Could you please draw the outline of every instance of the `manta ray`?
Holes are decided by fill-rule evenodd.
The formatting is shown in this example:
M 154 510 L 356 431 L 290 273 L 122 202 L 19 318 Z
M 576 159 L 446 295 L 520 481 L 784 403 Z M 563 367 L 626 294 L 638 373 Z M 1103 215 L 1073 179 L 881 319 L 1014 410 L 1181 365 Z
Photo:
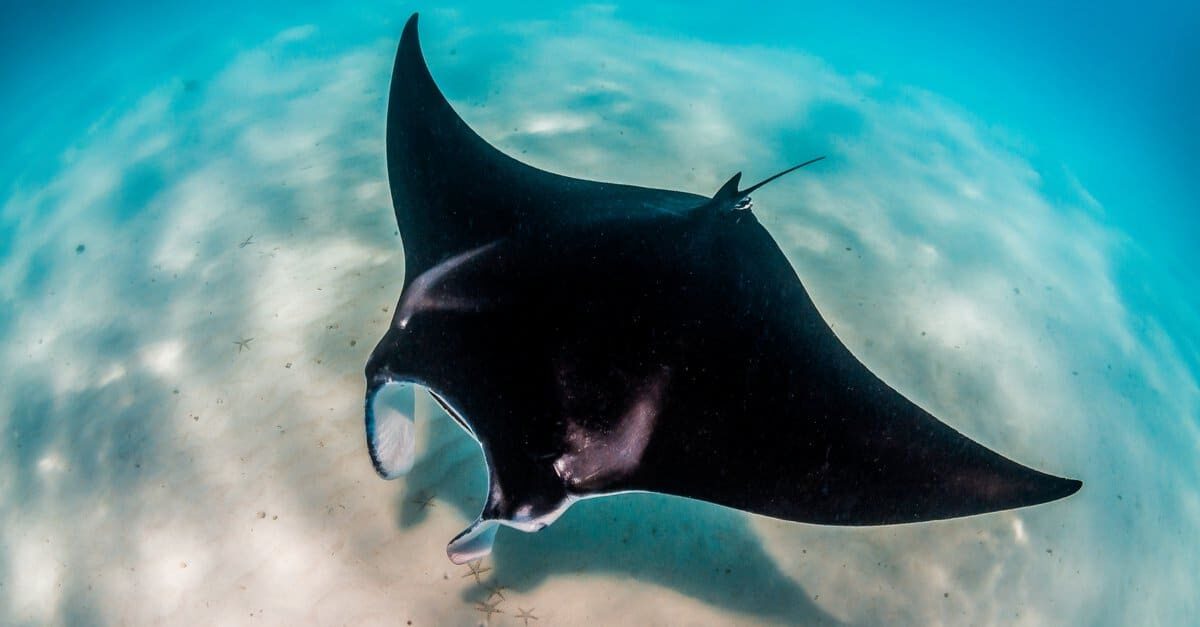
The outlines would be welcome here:
M 449 558 L 460 564 L 489 554 L 499 525 L 535 532 L 549 525 L 578 500 L 640 490 L 684 497 L 790 521 L 830 525 L 887 525 L 961 517 L 1044 503 L 1074 494 L 1082 483 L 1030 469 L 972 441 L 901 395 L 873 373 L 846 348 L 820 314 L 791 264 L 755 215 L 749 195 L 767 181 L 741 190 L 739 172 L 711 196 L 573 178 L 537 169 L 502 153 L 469 128 L 437 88 L 420 49 L 415 13 L 403 29 L 391 77 L 386 130 L 387 171 L 404 257 L 404 280 L 392 321 L 366 364 L 366 436 L 372 463 L 381 477 L 394 478 L 409 470 L 416 454 L 411 397 L 413 386 L 424 388 L 481 447 L 486 461 L 489 487 L 482 513 L 447 546 Z

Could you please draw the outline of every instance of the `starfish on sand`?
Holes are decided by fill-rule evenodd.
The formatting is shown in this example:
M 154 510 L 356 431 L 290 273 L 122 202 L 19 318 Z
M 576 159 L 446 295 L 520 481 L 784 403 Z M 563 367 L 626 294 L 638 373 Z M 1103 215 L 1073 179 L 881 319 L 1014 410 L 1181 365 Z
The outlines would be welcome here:
M 474 577 L 477 584 L 481 583 L 480 576 L 484 573 L 493 570 L 489 567 L 482 567 L 482 560 L 476 560 L 467 564 L 469 572 L 463 575 L 462 578 L 470 577 Z
M 499 584 L 494 584 L 487 587 L 489 594 L 487 598 L 489 601 L 494 597 L 498 597 L 502 600 L 506 599 L 505 598 L 503 591 L 508 589 L 507 587 Z
M 532 612 L 535 608 L 531 608 L 528 610 L 518 607 L 519 613 L 515 615 L 515 618 L 522 619 L 526 627 L 528 627 L 528 620 L 538 620 L 538 617 L 534 616 Z
M 499 605 L 500 601 L 493 603 L 478 602 L 475 609 L 486 614 L 488 620 L 490 620 L 493 614 L 498 613 L 502 613 L 504 612 L 496 607 Z

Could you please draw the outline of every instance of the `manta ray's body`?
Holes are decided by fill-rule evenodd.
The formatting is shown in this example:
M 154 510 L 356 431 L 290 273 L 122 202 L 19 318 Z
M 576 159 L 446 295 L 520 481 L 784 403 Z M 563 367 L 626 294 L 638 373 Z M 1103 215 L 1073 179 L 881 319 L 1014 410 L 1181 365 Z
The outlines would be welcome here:
M 542 529 L 578 499 L 637 489 L 689 497 L 787 520 L 840 525 L 875 525 L 951 518 L 1042 503 L 1070 495 L 1082 484 L 1024 467 L 976 444 L 897 393 L 854 358 L 823 320 L 785 256 L 751 211 L 736 176 L 712 198 L 679 192 L 581 180 L 537 170 L 497 151 L 471 130 L 452 109 L 433 82 L 420 51 L 414 14 L 403 32 L 392 78 L 387 125 L 387 158 L 392 197 L 405 253 L 405 281 L 393 323 L 367 363 L 367 432 L 372 458 L 381 476 L 395 477 L 413 463 L 411 416 L 386 406 L 393 388 L 412 383 L 427 388 L 483 447 L 490 473 L 488 499 L 478 520 L 450 543 L 449 556 L 458 564 L 488 553 L 498 523 L 528 530 Z

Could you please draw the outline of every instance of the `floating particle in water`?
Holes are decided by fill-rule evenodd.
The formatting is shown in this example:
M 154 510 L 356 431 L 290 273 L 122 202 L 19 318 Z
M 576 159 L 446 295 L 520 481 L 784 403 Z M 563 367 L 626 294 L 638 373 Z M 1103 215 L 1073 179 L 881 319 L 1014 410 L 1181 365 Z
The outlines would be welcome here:
M 75 247 L 75 250 L 76 254 L 82 254 L 86 249 L 86 247 L 82 242 Z

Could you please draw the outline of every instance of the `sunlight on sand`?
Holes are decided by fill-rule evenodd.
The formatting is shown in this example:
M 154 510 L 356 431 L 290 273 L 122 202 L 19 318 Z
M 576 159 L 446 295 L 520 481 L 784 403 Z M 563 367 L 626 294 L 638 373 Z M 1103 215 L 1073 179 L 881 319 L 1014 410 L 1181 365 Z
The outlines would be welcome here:
M 1098 220 L 1096 201 L 1079 185 L 1077 199 L 1051 201 L 1027 161 L 970 115 L 929 93 L 838 72 L 807 54 L 669 40 L 637 31 L 596 8 L 577 24 L 515 24 L 506 35 L 522 38 L 521 56 L 495 55 L 484 40 L 459 33 L 454 64 L 490 69 L 479 99 L 446 92 L 480 134 L 515 156 L 562 174 L 711 193 L 738 169 L 752 180 L 819 153 L 828 161 L 756 193 L 755 207 L 841 339 L 881 377 L 956 428 L 1015 459 L 1086 482 L 1082 493 L 1062 503 L 964 520 L 877 529 L 844 529 L 788 524 L 664 497 L 629 496 L 579 505 L 547 531 L 529 537 L 503 530 L 481 585 L 447 561 L 443 546 L 478 513 L 484 494 L 480 449 L 425 400 L 416 425 L 421 446 L 413 473 L 391 484 L 375 477 L 362 436 L 363 363 L 390 320 L 404 270 L 383 164 L 383 111 L 394 33 L 382 28 L 332 56 L 314 26 L 298 26 L 235 58 L 191 92 L 174 79 L 102 122 L 64 155 L 62 171 L 45 185 L 13 188 L 0 213 L 18 236 L 0 271 L 0 295 L 14 308 L 0 350 L 0 499 L 18 505 L 0 512 L 0 622 L 241 623 L 469 624 L 490 583 L 511 586 L 500 622 L 515 624 L 515 606 L 536 608 L 543 624 L 689 624 L 843 621 L 872 624 L 1064 624 L 1181 622 L 1200 549 L 1185 536 L 1200 516 L 1197 468 L 1160 461 L 1195 457 L 1198 390 L 1179 349 L 1151 317 L 1121 301 L 1115 272 L 1128 243 Z M 433 38 L 426 47 L 435 77 L 450 54 Z M 754 93 L 715 79 L 732 76 Z

